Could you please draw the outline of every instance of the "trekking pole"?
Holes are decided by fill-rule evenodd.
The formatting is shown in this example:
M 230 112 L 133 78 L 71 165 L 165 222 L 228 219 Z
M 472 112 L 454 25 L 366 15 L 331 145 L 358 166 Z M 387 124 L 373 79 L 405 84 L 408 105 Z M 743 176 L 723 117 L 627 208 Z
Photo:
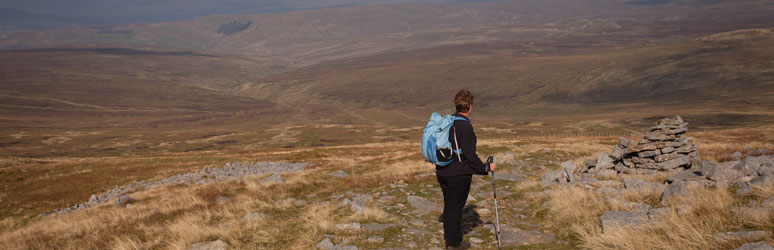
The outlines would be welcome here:
M 493 194 L 495 206 L 496 222 L 495 228 L 495 232 L 497 243 L 498 250 L 499 249 L 501 249 L 500 231 L 499 226 L 499 216 L 497 200 L 496 196 L 495 175 L 494 177 L 495 171 L 493 170 L 492 169 L 491 173 L 493 189 Z M 493 156 L 489 156 L 487 160 L 487 163 L 491 163 L 495 160 Z

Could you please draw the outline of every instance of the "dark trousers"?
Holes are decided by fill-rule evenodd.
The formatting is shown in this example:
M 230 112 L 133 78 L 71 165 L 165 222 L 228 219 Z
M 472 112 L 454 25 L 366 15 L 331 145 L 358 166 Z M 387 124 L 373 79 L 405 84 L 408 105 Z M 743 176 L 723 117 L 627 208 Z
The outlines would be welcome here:
M 442 190 L 444 199 L 444 208 L 442 218 L 443 220 L 444 236 L 446 246 L 456 246 L 460 244 L 463 236 L 462 231 L 462 217 L 463 211 L 468 195 L 472 178 L 472 175 L 461 175 L 457 176 L 436 176 Z

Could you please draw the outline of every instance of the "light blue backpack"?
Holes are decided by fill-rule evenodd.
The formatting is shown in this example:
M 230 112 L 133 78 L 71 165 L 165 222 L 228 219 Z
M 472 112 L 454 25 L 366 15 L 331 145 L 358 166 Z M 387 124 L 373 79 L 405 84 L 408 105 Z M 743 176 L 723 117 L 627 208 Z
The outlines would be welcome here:
M 442 116 L 434 111 L 431 116 L 424 129 L 421 141 L 421 151 L 424 159 L 428 162 L 444 167 L 452 163 L 453 159 L 453 154 L 457 154 L 457 158 L 461 161 L 462 150 L 461 150 L 456 142 L 457 137 L 456 132 L 454 137 L 457 148 L 456 150 L 451 149 L 451 144 L 449 140 L 449 132 L 455 120 L 466 120 L 465 118 L 448 115 Z

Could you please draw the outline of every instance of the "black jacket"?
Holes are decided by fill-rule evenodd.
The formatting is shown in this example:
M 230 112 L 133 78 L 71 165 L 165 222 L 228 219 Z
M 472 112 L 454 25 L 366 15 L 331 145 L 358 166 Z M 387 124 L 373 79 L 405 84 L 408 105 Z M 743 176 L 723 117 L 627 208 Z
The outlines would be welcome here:
M 482 175 L 486 175 L 488 170 L 488 165 L 483 163 L 476 153 L 476 148 L 477 140 L 472 125 L 467 117 L 459 113 L 455 113 L 453 116 L 458 117 L 462 117 L 466 119 L 466 121 L 459 120 L 454 122 L 449 134 L 449 140 L 451 143 L 452 149 L 457 149 L 457 144 L 454 137 L 457 136 L 456 141 L 459 142 L 459 149 L 461 149 L 463 153 L 461 157 L 462 161 L 459 161 L 456 154 L 453 157 L 453 162 L 449 165 L 445 167 L 436 166 L 436 174 L 439 176 L 446 176 L 469 175 L 475 174 Z

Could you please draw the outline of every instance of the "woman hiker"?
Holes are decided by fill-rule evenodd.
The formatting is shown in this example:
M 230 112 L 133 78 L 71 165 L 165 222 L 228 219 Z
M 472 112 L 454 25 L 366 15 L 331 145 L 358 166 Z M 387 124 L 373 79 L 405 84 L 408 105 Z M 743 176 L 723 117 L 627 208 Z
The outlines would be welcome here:
M 484 164 L 476 153 L 476 146 L 477 140 L 469 116 L 473 108 L 474 98 L 473 94 L 467 90 L 461 90 L 455 95 L 454 102 L 457 112 L 452 116 L 465 118 L 462 120 L 455 120 L 449 134 L 449 139 L 453 149 L 460 149 L 462 153 L 454 156 L 451 164 L 445 167 L 436 166 L 437 179 L 443 192 L 444 202 L 444 208 L 442 216 L 446 249 L 467 249 L 471 246 L 468 241 L 462 242 L 462 214 L 469 192 L 473 174 L 484 175 L 496 168 L 495 163 Z

